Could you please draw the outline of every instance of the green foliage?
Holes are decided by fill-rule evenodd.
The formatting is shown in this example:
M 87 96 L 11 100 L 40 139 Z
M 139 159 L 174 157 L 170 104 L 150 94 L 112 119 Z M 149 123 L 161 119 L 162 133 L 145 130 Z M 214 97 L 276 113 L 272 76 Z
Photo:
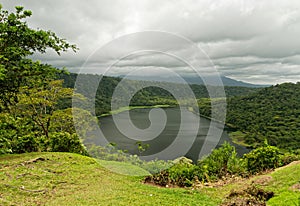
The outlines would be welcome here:
M 26 18 L 31 16 L 31 11 L 25 11 L 22 6 L 17 6 L 15 13 L 10 13 L 0 7 L 0 109 L 0 153 L 19 153 L 41 151 L 60 151 L 73 152 L 83 154 L 87 154 L 80 140 L 76 134 L 72 126 L 73 121 L 72 117 L 66 118 L 58 118 L 58 113 L 57 106 L 60 100 L 70 98 L 73 93 L 73 89 L 62 87 L 63 81 L 55 79 L 59 73 L 65 73 L 49 65 L 27 58 L 36 52 L 45 53 L 47 49 L 53 49 L 58 55 L 63 52 L 69 49 L 77 50 L 76 46 L 72 45 L 56 36 L 52 31 L 37 30 L 29 28 L 25 20 Z M 56 122 L 52 125 L 52 121 Z M 65 127 L 61 126 L 65 123 Z
M 262 145 L 265 138 L 268 140 L 269 144 L 285 150 L 295 150 L 299 148 L 300 136 L 300 129 L 299 131 L 300 119 L 299 117 L 300 113 L 300 83 L 295 84 L 291 83 L 282 84 L 263 89 L 256 93 L 242 97 L 231 98 L 228 102 L 227 123 L 233 126 L 238 130 L 246 132 L 245 142 L 256 147 Z
M 144 144 L 140 141 L 138 141 L 134 144 L 136 144 L 138 148 L 138 150 L 140 154 L 144 152 L 148 149 L 150 145 L 148 144 Z
M 141 160 L 137 155 L 132 155 L 127 153 L 127 152 L 120 150 L 117 149 L 115 143 L 111 143 L 105 147 L 98 146 L 94 145 L 87 145 L 87 150 L 90 156 L 94 157 L 98 159 L 112 161 L 116 161 L 128 163 L 138 166 L 149 172 L 151 174 L 156 174 L 163 170 L 168 168 L 173 165 L 173 162 L 171 161 L 156 160 L 146 161 Z
M 19 6 L 14 14 L 0 8 L 0 78 L 0 98 L 2 109 L 9 110 L 9 106 L 16 104 L 18 101 L 17 94 L 19 93 L 19 89 L 25 86 L 31 88 L 38 84 L 43 84 L 42 80 L 46 80 L 54 77 L 60 71 L 46 64 L 42 64 L 38 61 L 34 61 L 26 57 L 31 55 L 35 52 L 45 53 L 48 48 L 53 49 L 58 54 L 69 49 L 77 50 L 76 46 L 68 43 L 65 40 L 58 37 L 52 31 L 36 30 L 30 28 L 24 20 L 31 15 L 31 11 L 28 11 Z
M 292 153 L 285 153 L 281 155 L 280 156 L 280 166 L 284 166 L 290 164 L 291 162 L 300 160 L 300 155 L 299 155 Z
M 235 175 L 246 176 L 247 174 L 246 166 L 246 161 L 244 159 L 240 158 L 237 156 L 237 152 L 234 150 L 231 155 L 231 156 L 228 160 L 227 165 L 228 173 L 231 175 Z
M 20 88 L 20 92 L 17 96 L 18 98 L 18 102 L 15 106 L 11 106 L 11 110 L 12 108 L 19 116 L 20 114 L 24 117 L 30 119 L 34 122 L 36 126 L 40 128 L 44 135 L 49 136 L 49 126 L 50 128 L 53 113 L 56 109 L 56 107 L 58 100 L 64 98 L 71 97 L 73 93 L 72 89 L 62 87 L 62 80 L 53 80 L 51 81 L 45 81 L 44 83 L 45 85 L 41 87 L 36 87 L 31 89 L 26 87 Z
M 194 181 L 196 170 L 198 169 L 197 165 L 193 165 L 192 160 L 190 160 L 184 157 L 182 157 L 175 160 L 173 162 L 174 164 L 168 168 L 157 173 L 151 176 L 147 176 L 145 179 L 145 182 L 151 182 L 159 185 L 164 186 L 176 185 L 180 187 L 191 187 Z
M 264 146 L 257 148 L 253 150 L 247 154 L 245 154 L 245 158 L 247 162 L 246 165 L 248 172 L 252 174 L 259 173 L 259 172 L 264 171 L 268 169 L 273 169 L 278 167 L 280 163 L 280 156 L 279 149 L 276 147 L 265 144 Z
M 300 124 L 300 103 L 300 82 L 295 84 L 291 83 L 286 83 L 261 89 L 255 92 L 249 93 L 242 96 L 227 98 L 227 107 L 226 124 L 233 130 L 242 132 L 244 134 L 239 141 L 246 145 L 250 145 L 255 148 L 262 145 L 265 138 L 267 139 L 270 145 L 276 146 L 285 151 L 295 151 L 300 148 L 300 132 L 299 128 Z M 223 99 L 200 99 L 198 102 L 200 114 L 211 118 L 211 104 L 213 104 L 216 109 L 222 103 Z
M 32 134 L 28 134 L 23 136 L 15 138 L 11 143 L 12 145 L 12 152 L 15 153 L 20 153 L 33 152 L 37 152 L 39 149 L 39 143 L 36 137 Z
M 237 154 L 234 147 L 229 144 L 226 141 L 220 148 L 214 149 L 210 155 L 198 161 L 196 165 L 183 158 L 184 161 L 176 161 L 174 165 L 167 169 L 146 178 L 145 181 L 165 186 L 169 184 L 180 186 L 180 187 L 193 185 L 197 181 L 207 182 L 216 181 L 225 177 L 236 176 L 241 176 L 243 177 L 252 175 L 269 169 L 273 169 L 279 166 L 280 163 L 284 160 L 296 160 L 300 158 L 297 156 L 280 156 L 279 149 L 266 143 L 265 145 L 254 150 L 247 154 L 242 158 L 237 157 Z
M 182 158 L 178 161 L 175 161 L 175 164 L 171 167 L 159 173 L 147 178 L 146 181 L 151 181 L 157 184 L 165 186 L 165 185 L 170 184 L 176 185 L 181 187 L 186 186 L 190 186 L 197 180 L 204 182 L 215 181 L 227 175 L 245 175 L 246 172 L 244 164 L 244 160 L 238 158 L 234 147 L 229 144 L 230 143 L 225 142 L 220 148 L 213 150 L 211 154 L 203 159 L 199 160 L 197 164 L 193 164 L 192 161 L 188 161 L 187 158 Z
M 24 118 L 16 117 L 8 113 L 0 113 L 0 136 L 1 150 L 0 148 L 1 153 L 17 153 L 26 152 L 37 151 L 36 146 L 36 141 L 35 139 L 37 130 L 31 122 L 30 120 Z M 24 148 L 21 147 L 23 146 Z
M 203 168 L 205 172 L 205 176 L 207 181 L 218 179 L 229 174 L 241 174 L 245 171 L 244 170 L 242 166 L 242 160 L 239 159 L 235 150 L 235 147 L 230 145 L 229 143 L 225 142 L 220 148 L 213 150 L 211 154 L 198 162 L 198 165 Z
M 67 132 L 71 134 L 73 133 L 77 133 L 81 140 L 88 141 L 90 140 L 87 138 L 93 138 L 93 135 L 89 134 L 95 129 L 95 126 L 99 124 L 97 120 L 94 116 L 93 117 L 89 111 L 73 107 L 75 108 L 70 108 L 59 110 L 55 110 L 51 116 L 51 123 L 49 127 L 49 131 L 52 132 Z M 88 135 L 86 134 L 89 133 Z
M 51 133 L 49 137 L 50 138 L 44 137 L 42 137 L 43 145 L 45 151 L 56 152 L 67 152 L 76 153 L 84 155 L 88 155 L 84 146 L 77 135 L 76 133 L 72 134 L 65 132 L 60 132 L 56 133 Z
M 167 169 L 169 180 L 168 180 L 171 184 L 176 185 L 181 187 L 188 186 L 186 187 L 192 186 L 195 175 L 195 171 L 197 167 L 197 166 L 189 162 L 179 161 L 181 162 L 179 162 L 173 166 Z
M 103 76 L 88 74 L 81 74 L 82 81 L 77 83 L 77 92 L 85 96 L 90 101 L 94 99 L 94 97 L 89 95 L 89 91 L 96 85 L 100 78 L 102 78 L 97 91 L 95 101 L 96 114 L 99 116 L 103 114 L 109 113 L 111 109 L 111 98 L 114 91 L 116 87 L 122 79 L 118 77 L 113 77 Z M 143 106 L 164 105 L 168 105 L 175 106 L 179 104 L 172 95 L 172 94 L 162 88 L 166 87 L 167 88 L 177 89 L 180 93 L 184 94 L 187 93 L 186 86 L 181 84 L 164 82 L 155 82 L 156 87 L 150 86 L 138 91 L 133 97 L 130 102 L 130 106 Z M 259 90 L 255 88 L 231 87 L 225 87 L 225 92 L 228 97 L 238 96 L 252 93 Z M 120 88 L 123 92 L 124 96 L 128 96 L 131 90 L 142 85 L 146 85 L 150 83 L 146 81 L 129 80 L 125 80 Z M 196 98 L 204 98 L 208 99 L 209 97 L 207 89 L 204 85 L 190 85 L 190 86 L 194 93 Z M 73 88 L 78 74 L 71 73 L 70 75 L 62 74 L 59 75 L 58 78 L 64 79 L 64 86 L 69 88 Z M 215 97 L 216 96 L 221 98 L 221 94 L 217 93 L 220 89 L 219 87 L 215 87 L 211 86 L 211 90 L 216 91 Z M 118 103 L 122 106 L 122 99 L 117 99 Z M 189 102 L 180 102 L 183 104 L 189 105 Z M 84 103 L 81 108 L 85 108 Z M 210 115 L 209 111 L 206 116 Z

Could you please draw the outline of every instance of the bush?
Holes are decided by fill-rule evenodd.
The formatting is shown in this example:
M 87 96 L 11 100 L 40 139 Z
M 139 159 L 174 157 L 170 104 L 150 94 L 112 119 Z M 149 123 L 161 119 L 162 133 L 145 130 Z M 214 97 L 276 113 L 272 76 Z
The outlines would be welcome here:
M 53 133 L 49 134 L 49 138 L 44 137 L 41 139 L 41 143 L 44 151 L 55 152 L 67 152 L 76 153 L 84 155 L 88 155 L 88 154 L 84 146 L 80 140 L 77 134 L 72 134 L 65 132 L 56 132 L 58 133 Z
M 196 167 L 197 169 L 196 165 L 192 164 L 192 161 L 186 158 L 181 158 L 177 163 L 168 169 L 167 170 L 169 174 L 169 178 L 171 183 L 175 185 L 177 185 L 181 187 L 186 186 L 192 186 L 195 175 Z
M 196 165 L 192 164 L 192 160 L 187 159 L 189 158 L 182 157 L 175 160 L 174 161 L 174 165 L 169 168 L 159 172 L 159 173 L 149 176 L 145 178 L 145 182 L 151 182 L 157 184 L 161 186 L 172 185 L 176 185 L 180 187 L 184 187 L 185 186 L 187 187 L 192 186 L 197 169 Z
M 247 175 L 245 160 L 241 158 L 238 158 L 236 151 L 235 150 L 232 152 L 232 156 L 229 159 L 227 164 L 228 172 L 229 174 L 234 175 L 244 176 Z
M 181 158 L 173 161 L 176 163 L 172 167 L 150 177 L 147 177 L 145 181 L 150 181 L 150 182 L 164 186 L 168 184 L 176 185 L 181 187 L 186 186 L 192 186 L 195 180 L 197 179 L 203 182 L 211 181 L 216 180 L 220 178 L 229 174 L 234 175 L 245 175 L 246 171 L 243 160 L 237 157 L 237 154 L 234 147 L 229 144 L 230 143 L 225 142 L 220 148 L 213 150 L 211 154 L 199 161 L 195 166 L 192 161 L 186 158 Z
M 298 155 L 291 153 L 284 153 L 286 154 L 282 154 L 280 157 L 280 166 L 283 166 L 288 164 L 294 161 L 300 160 L 300 155 Z
M 0 154 L 12 153 L 11 143 L 7 138 L 1 137 L 0 138 Z
M 12 153 L 22 153 L 31 152 L 35 152 L 39 150 L 39 145 L 37 141 L 37 139 L 33 134 L 29 134 L 21 137 L 18 137 L 13 140 L 11 144 L 12 144 Z
M 16 153 L 33 152 L 38 151 L 38 141 L 37 143 L 35 128 L 30 125 L 30 121 L 20 118 L 16 118 L 8 113 L 0 113 L 0 154 L 9 153 Z
M 268 169 L 273 169 L 278 167 L 280 162 L 280 157 L 279 150 L 277 147 L 268 145 L 269 144 L 265 144 L 264 146 L 257 148 L 253 150 L 249 153 L 244 155 L 246 162 L 247 171 L 251 174 L 259 173 Z
M 208 181 L 215 180 L 224 176 L 228 174 L 240 174 L 244 172 L 244 168 L 242 164 L 242 160 L 239 159 L 235 150 L 235 147 L 230 145 L 229 143 L 225 142 L 220 148 L 213 150 L 211 154 L 208 156 L 198 161 L 198 165 L 204 172 L 204 176 L 206 181 Z

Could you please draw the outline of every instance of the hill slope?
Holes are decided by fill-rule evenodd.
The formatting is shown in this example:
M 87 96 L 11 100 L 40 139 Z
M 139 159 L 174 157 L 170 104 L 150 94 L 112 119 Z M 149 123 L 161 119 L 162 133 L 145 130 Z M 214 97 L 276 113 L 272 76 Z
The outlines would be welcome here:
M 29 153 L 20 155 L 10 155 L 0 156 L 0 205 L 65 205 L 126 205 L 217 205 L 221 199 L 213 199 L 202 193 L 180 189 L 159 188 L 147 185 L 141 183 L 142 177 L 133 177 L 115 174 L 101 166 L 96 160 L 91 158 L 69 153 Z M 132 165 L 126 169 L 136 169 Z
M 300 175 L 300 164 L 292 164 L 279 169 L 269 174 L 253 177 L 249 179 L 241 179 L 235 182 L 226 184 L 222 186 L 218 184 L 214 186 L 205 186 L 198 189 L 166 188 L 160 188 L 140 183 L 143 177 L 131 177 L 113 173 L 101 166 L 97 160 L 91 158 L 69 153 L 29 153 L 18 155 L 4 155 L 0 156 L 0 205 L 127 205 L 214 205 L 218 205 L 233 189 L 238 191 L 249 185 L 254 181 L 259 187 L 274 192 L 275 196 L 268 201 L 268 205 L 295 205 L 298 200 L 300 192 L 300 187 L 299 183 Z M 125 169 L 131 169 L 136 170 L 136 168 L 128 165 Z
M 269 87 L 243 97 L 237 97 L 229 99 L 228 103 L 227 118 L 227 123 L 233 126 L 240 131 L 246 132 L 245 141 L 249 144 L 259 144 L 263 142 L 266 137 L 269 143 L 269 144 L 278 146 L 283 149 L 291 149 L 295 150 L 300 148 L 300 83 L 295 84 L 291 83 L 286 83 Z
M 90 100 L 96 99 L 95 103 L 96 111 L 98 116 L 104 113 L 108 113 L 111 108 L 111 98 L 114 91 L 116 87 L 122 79 L 117 77 L 110 77 L 106 76 L 102 77 L 98 75 L 86 74 L 81 74 L 82 81 L 79 84 L 77 81 L 77 92 L 82 94 Z M 175 88 L 182 94 L 189 93 L 185 90 L 187 89 L 185 85 L 172 82 L 155 82 L 156 87 L 148 87 L 138 91 L 130 101 L 131 106 L 141 106 L 166 105 L 176 105 L 177 103 L 172 95 L 168 92 L 161 88 Z M 241 87 L 235 86 L 225 86 L 224 89 L 227 97 L 231 97 L 245 95 L 258 91 L 260 88 Z M 137 88 L 142 85 L 149 85 L 149 81 L 135 80 L 126 80 L 124 85 L 121 88 L 123 92 L 124 96 L 130 96 L 130 90 L 134 91 L 136 87 Z M 194 84 L 190 86 L 194 93 L 197 98 L 209 98 L 209 96 L 206 86 Z M 73 88 L 78 74 L 72 73 L 69 75 L 63 75 L 58 78 L 64 79 L 64 86 L 66 87 Z M 102 78 L 97 91 L 96 97 L 91 96 L 89 91 L 93 90 L 95 86 L 100 78 Z M 211 86 L 212 90 L 216 93 L 214 96 L 219 97 L 223 97 L 220 91 L 220 87 L 215 86 Z M 122 99 L 117 100 L 122 102 Z

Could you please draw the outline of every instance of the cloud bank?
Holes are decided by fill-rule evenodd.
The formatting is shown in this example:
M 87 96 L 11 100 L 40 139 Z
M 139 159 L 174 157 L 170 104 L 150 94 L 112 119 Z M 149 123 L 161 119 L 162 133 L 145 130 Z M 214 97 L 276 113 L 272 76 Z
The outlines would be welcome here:
M 1 2 L 5 9 L 13 10 L 14 6 L 21 5 L 33 12 L 33 16 L 28 21 L 29 25 L 34 28 L 48 29 L 53 31 L 58 35 L 77 45 L 81 50 L 75 54 L 71 52 L 58 57 L 52 51 L 44 55 L 36 54 L 34 57 L 58 67 L 66 67 L 72 71 L 78 70 L 89 56 L 96 50 L 108 42 L 126 34 L 148 30 L 164 31 L 183 36 L 191 40 L 208 55 L 220 73 L 228 77 L 253 83 L 270 84 L 285 82 L 295 82 L 300 81 L 300 4 L 299 0 L 279 1 L 254 1 L 248 0 L 240 1 L 236 0 L 228 1 L 182 0 L 176 1 L 140 0 L 136 1 L 132 0 L 91 0 L 87 1 L 71 0 L 58 1 L 54 0 L 35 1 L 31 0 L 22 1 L 12 0 L 5 0 Z M 169 68 L 183 72 L 187 65 L 170 56 L 153 53 L 144 53 L 130 56 L 119 61 L 117 67 L 126 69 L 144 67 L 154 68 Z M 102 59 L 95 63 L 96 67 L 108 62 L 114 54 L 121 50 L 128 49 L 122 46 L 112 49 L 107 55 L 107 59 Z M 174 50 L 181 54 L 188 56 L 192 55 L 189 50 L 178 46 L 174 41 Z M 137 44 L 147 42 L 151 43 L 151 37 L 138 40 Z M 165 40 L 166 45 L 171 43 Z M 163 41 L 160 46 L 165 46 Z

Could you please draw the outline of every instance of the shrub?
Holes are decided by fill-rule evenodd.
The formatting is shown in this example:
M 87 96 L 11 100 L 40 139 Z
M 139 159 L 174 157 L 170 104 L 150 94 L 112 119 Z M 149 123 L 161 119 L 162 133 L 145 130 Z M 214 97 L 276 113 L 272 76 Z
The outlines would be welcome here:
M 0 136 L 0 154 L 12 153 L 11 143 L 7 138 L 3 137 Z
M 195 175 L 196 165 L 192 164 L 192 161 L 188 161 L 188 159 L 186 158 L 182 158 L 182 161 L 178 161 L 176 164 L 169 168 L 167 170 L 169 174 L 169 178 L 171 183 L 175 185 L 177 185 L 181 187 L 186 186 L 190 186 L 194 183 L 193 182 Z
M 77 134 L 72 134 L 65 132 L 56 132 L 58 133 L 53 133 L 49 134 L 49 138 L 43 137 L 41 141 L 42 147 L 43 147 L 45 151 L 56 152 L 67 152 L 76 153 L 84 155 L 88 155 L 88 154 L 84 146 L 80 140 Z
M 185 186 L 187 187 L 192 186 L 197 169 L 196 165 L 192 164 L 192 161 L 184 157 L 181 158 L 176 160 L 175 159 L 175 164 L 169 168 L 159 172 L 159 173 L 149 176 L 145 178 L 145 182 L 151 182 L 157 184 L 161 186 L 172 185 L 176 185 L 180 187 L 184 187 Z
M 34 152 L 38 151 L 39 147 L 39 145 L 37 141 L 37 139 L 33 134 L 30 134 L 15 138 L 14 139 L 11 144 L 12 144 L 12 153 L 19 153 Z
M 259 173 L 268 169 L 273 169 L 279 166 L 280 161 L 280 157 L 279 150 L 277 147 L 268 145 L 269 144 L 265 144 L 264 146 L 257 148 L 253 150 L 249 153 L 244 155 L 246 162 L 247 171 L 251 174 Z
M 298 155 L 291 153 L 284 153 L 286 154 L 282 154 L 280 157 L 280 166 L 283 166 L 288 164 L 294 161 L 300 160 L 300 155 Z
M 228 174 L 244 175 L 246 171 L 243 160 L 237 157 L 237 154 L 234 147 L 229 144 L 230 143 L 225 142 L 220 148 L 213 150 L 210 155 L 198 161 L 196 165 L 192 163 L 192 161 L 186 158 L 181 158 L 174 161 L 175 165 L 166 170 L 152 176 L 152 178 L 147 177 L 146 180 L 148 181 L 150 180 L 154 183 L 164 186 L 168 184 L 176 185 L 181 187 L 186 186 L 191 186 L 194 182 L 195 179 L 206 181 L 211 181 L 216 180 Z
M 238 174 L 242 173 L 244 169 L 243 170 L 242 162 L 237 156 L 237 154 L 235 150 L 235 147 L 230 145 L 229 143 L 225 142 L 220 148 L 213 150 L 211 154 L 208 156 L 198 161 L 198 166 L 203 169 L 202 170 L 204 173 L 203 177 L 204 176 L 206 181 L 215 180 L 224 176 L 228 174 Z
M 229 159 L 227 164 L 228 172 L 229 174 L 234 175 L 238 175 L 245 176 L 247 172 L 246 169 L 246 167 L 245 160 L 241 158 L 238 158 L 237 153 L 235 150 L 232 152 L 232 156 Z

